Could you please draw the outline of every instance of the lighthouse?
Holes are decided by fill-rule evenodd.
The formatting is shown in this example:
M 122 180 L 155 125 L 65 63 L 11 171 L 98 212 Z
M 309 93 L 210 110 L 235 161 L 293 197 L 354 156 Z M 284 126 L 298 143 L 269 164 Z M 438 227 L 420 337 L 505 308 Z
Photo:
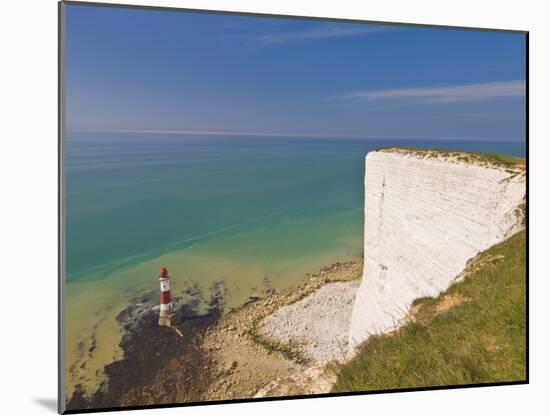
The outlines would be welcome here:
M 160 277 L 159 275 L 160 285 L 160 302 L 159 325 L 171 327 L 171 320 L 173 313 L 173 306 L 171 301 L 170 290 L 170 280 L 167 269 L 164 266 L 160 271 Z

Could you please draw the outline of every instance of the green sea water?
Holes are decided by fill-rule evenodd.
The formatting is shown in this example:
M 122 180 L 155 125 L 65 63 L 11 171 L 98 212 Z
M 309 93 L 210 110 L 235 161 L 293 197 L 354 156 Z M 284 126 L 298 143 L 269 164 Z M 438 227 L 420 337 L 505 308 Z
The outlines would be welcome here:
M 442 147 L 459 150 L 488 151 L 524 156 L 524 142 L 448 141 L 444 143 L 427 140 L 325 139 L 278 137 L 236 137 L 122 133 L 69 133 L 65 149 L 66 183 L 66 271 L 67 382 L 70 390 L 77 382 L 92 389 L 102 377 L 103 366 L 120 357 L 120 332 L 115 317 L 130 301 L 146 291 L 157 289 L 159 267 L 164 266 L 170 270 L 173 294 L 179 293 L 193 283 L 207 290 L 213 283 L 224 283 L 227 307 L 237 306 L 268 287 L 280 289 L 300 283 L 307 274 L 335 261 L 357 260 L 362 256 L 364 155 L 369 151 L 381 147 L 399 145 L 427 148 Z

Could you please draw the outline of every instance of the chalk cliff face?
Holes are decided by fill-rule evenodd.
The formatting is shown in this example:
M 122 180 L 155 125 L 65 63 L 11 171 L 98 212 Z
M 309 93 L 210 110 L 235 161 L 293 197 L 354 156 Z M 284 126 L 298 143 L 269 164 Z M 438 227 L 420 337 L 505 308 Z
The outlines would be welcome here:
M 465 267 L 467 261 L 481 251 L 506 239 L 520 229 L 523 216 L 518 206 L 523 203 L 526 189 L 525 172 L 523 168 L 506 168 L 479 161 L 467 161 L 455 156 L 400 150 L 383 150 L 369 153 L 366 158 L 365 191 L 364 264 L 362 281 L 357 293 L 352 313 L 349 340 L 351 350 L 371 334 L 392 330 L 408 312 L 413 300 L 426 296 L 435 296 L 447 289 Z

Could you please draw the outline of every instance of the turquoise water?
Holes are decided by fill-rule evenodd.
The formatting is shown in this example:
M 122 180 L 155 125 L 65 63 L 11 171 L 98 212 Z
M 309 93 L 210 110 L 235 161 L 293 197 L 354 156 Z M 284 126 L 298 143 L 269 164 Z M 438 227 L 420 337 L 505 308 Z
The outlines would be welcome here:
M 457 141 L 403 140 L 282 138 L 250 137 L 244 138 L 154 134 L 90 134 L 69 134 L 66 149 L 67 181 L 67 282 L 85 278 L 107 278 L 111 271 L 194 245 L 260 228 L 274 228 L 283 223 L 318 220 L 340 214 L 351 239 L 362 239 L 362 216 L 364 156 L 370 150 L 389 145 L 397 145 L 477 151 L 492 151 L 524 157 L 524 144 L 519 142 L 473 141 Z M 331 245 L 330 234 L 324 238 L 304 241 L 304 253 L 321 251 Z M 282 246 L 289 239 L 304 239 L 290 230 L 288 235 L 279 235 Z

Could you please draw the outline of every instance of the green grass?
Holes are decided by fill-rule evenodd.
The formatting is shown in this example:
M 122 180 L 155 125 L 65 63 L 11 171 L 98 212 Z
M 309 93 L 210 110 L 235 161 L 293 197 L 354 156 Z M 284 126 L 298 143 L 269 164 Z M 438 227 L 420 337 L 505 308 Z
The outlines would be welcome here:
M 247 332 L 250 338 L 257 344 L 261 346 L 271 353 L 274 352 L 281 353 L 284 357 L 297 363 L 306 366 L 312 363 L 311 359 L 298 351 L 298 345 L 294 344 L 284 344 L 261 335 L 257 327 L 254 327 L 254 329 Z
M 424 298 L 416 301 L 413 307 L 414 319 L 393 334 L 374 336 L 361 345 L 357 354 L 352 360 L 338 368 L 338 379 L 333 388 L 334 392 L 360 391 L 484 383 L 526 380 L 526 258 L 525 231 L 521 231 L 506 241 L 493 247 L 479 255 L 467 265 L 465 279 L 456 283 L 437 298 Z M 455 299 L 457 304 L 443 311 L 442 305 L 448 303 L 450 299 Z
M 426 158 L 445 158 L 443 159 L 453 158 L 459 161 L 471 163 L 487 164 L 505 168 L 525 168 L 525 158 L 515 157 L 501 154 L 485 152 L 461 152 L 442 149 L 422 149 L 403 147 L 392 147 L 390 148 L 384 148 L 377 150 L 384 152 L 398 152 L 412 154 Z

